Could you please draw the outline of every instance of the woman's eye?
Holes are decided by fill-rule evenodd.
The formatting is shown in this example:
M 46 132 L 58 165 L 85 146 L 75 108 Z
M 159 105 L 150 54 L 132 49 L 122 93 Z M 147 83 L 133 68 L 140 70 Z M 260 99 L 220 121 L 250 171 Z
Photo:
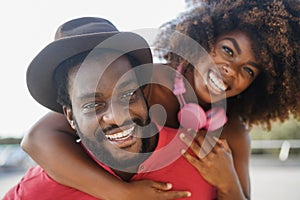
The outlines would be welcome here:
M 92 103 L 88 103 L 83 106 L 83 111 L 86 112 L 95 111 L 97 109 L 101 108 L 105 106 L 105 103 L 95 102 L 90 102 Z
M 244 70 L 251 76 L 249 77 L 254 77 L 255 73 L 254 72 L 251 68 L 247 67 L 244 67 Z
M 234 53 L 231 48 L 230 48 L 226 46 L 221 47 L 223 48 L 223 49 L 226 53 L 227 54 L 232 57 L 234 54 Z
M 120 98 L 122 100 L 120 101 L 126 102 L 133 101 L 136 97 L 136 91 L 130 90 L 132 91 L 128 91 L 122 94 Z

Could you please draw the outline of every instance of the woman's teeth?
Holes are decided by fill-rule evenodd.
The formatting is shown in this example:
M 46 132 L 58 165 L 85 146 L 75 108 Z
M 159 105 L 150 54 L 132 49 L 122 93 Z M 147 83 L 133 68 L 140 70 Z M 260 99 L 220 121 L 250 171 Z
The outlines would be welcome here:
M 132 127 L 128 129 L 121 132 L 116 133 L 114 134 L 106 135 L 106 138 L 109 140 L 125 140 L 130 137 L 133 133 L 134 127 Z
M 211 84 L 212 82 L 212 87 L 214 87 L 216 89 L 221 90 L 219 91 L 224 92 L 226 90 L 226 86 L 224 84 L 223 80 L 212 71 L 210 71 L 209 73 L 209 77 Z

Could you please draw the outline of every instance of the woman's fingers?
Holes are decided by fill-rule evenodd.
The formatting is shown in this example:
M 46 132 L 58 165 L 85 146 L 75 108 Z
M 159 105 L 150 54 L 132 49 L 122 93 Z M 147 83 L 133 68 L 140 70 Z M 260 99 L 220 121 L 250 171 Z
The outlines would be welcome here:
M 200 154 L 202 159 L 202 155 L 206 155 L 206 153 L 203 148 L 202 150 L 201 147 L 196 141 L 191 139 L 190 137 L 183 133 L 181 133 L 180 136 L 180 138 L 193 152 L 195 154 L 198 156 L 200 156 Z
M 129 183 L 130 189 L 130 193 L 127 197 L 126 199 L 134 200 L 136 199 L 140 200 L 141 199 L 148 200 L 152 199 L 159 200 L 167 200 L 190 197 L 192 195 L 191 192 L 184 190 L 172 189 L 172 184 L 168 183 L 159 182 L 150 180 L 141 180 L 137 181 L 134 181 Z
M 171 190 L 172 188 L 172 184 L 170 183 L 159 182 L 153 181 L 154 182 L 150 182 L 152 183 L 151 187 L 155 188 L 155 189 L 164 191 Z
M 180 137 L 183 142 L 188 146 L 189 146 L 192 151 L 201 159 L 202 159 L 207 156 L 210 152 L 214 152 L 214 154 L 216 149 L 215 149 L 217 142 L 214 138 L 208 135 L 207 135 L 205 131 L 199 131 L 196 133 L 193 131 L 188 130 L 188 134 L 181 133 Z M 220 145 L 222 144 L 219 144 L 220 148 L 221 146 Z M 192 136 L 193 138 L 189 137 Z
M 223 139 L 221 139 L 214 137 L 212 138 L 216 141 L 217 145 L 221 146 L 223 148 L 229 153 L 231 153 L 231 150 L 227 142 L 227 140 Z
M 182 150 L 181 154 L 183 155 L 188 162 L 192 165 L 200 172 L 201 172 L 201 161 L 187 152 L 185 151 L 187 150 Z

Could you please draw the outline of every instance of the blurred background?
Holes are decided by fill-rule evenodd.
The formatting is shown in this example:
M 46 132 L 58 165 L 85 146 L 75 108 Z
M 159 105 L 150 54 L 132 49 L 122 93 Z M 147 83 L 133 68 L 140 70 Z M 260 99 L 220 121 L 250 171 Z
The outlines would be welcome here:
M 0 198 L 15 184 L 19 181 L 26 169 L 36 164 L 20 148 L 19 144 L 23 136 L 30 127 L 34 123 L 48 111 L 33 100 L 29 94 L 26 86 L 25 77 L 28 64 L 41 49 L 53 40 L 57 27 L 69 19 L 85 16 L 95 16 L 107 18 L 111 21 L 122 31 L 132 31 L 145 28 L 157 28 L 165 22 L 175 17 L 188 6 L 184 0 L 155 0 L 149 1 L 129 0 L 125 1 L 109 0 L 99 0 L 73 1 L 43 0 L 45 1 L 30 0 L 22 1 L 12 0 L 0 2 L 0 22 L 2 27 L 0 34 L 2 66 L 0 77 L 1 104 L 0 125 Z M 265 131 L 260 127 L 255 127 L 251 130 L 252 148 L 250 171 L 252 190 L 252 199 L 272 200 L 291 199 L 300 199 L 300 122 L 293 119 L 283 122 L 275 122 L 271 131 Z

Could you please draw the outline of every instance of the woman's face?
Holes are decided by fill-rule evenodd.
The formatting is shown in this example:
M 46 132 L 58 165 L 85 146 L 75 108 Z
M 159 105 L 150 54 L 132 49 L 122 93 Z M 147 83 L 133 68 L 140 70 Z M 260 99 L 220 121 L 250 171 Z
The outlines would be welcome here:
M 237 95 L 244 91 L 253 82 L 260 72 L 259 68 L 259 64 L 256 60 L 252 48 L 252 44 L 250 38 L 242 32 L 236 31 L 228 34 L 222 35 L 217 39 L 213 50 L 209 53 L 216 67 L 207 67 L 198 70 L 194 69 L 194 86 L 196 94 L 200 100 L 206 103 L 214 102 Z M 201 66 L 201 64 L 197 66 Z

